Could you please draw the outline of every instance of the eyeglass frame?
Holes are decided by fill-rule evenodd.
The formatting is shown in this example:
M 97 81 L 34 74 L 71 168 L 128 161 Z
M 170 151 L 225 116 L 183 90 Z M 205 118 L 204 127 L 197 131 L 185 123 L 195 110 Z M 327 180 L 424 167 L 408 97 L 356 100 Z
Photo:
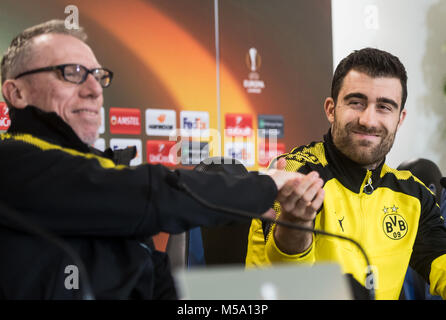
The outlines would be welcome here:
M 109 87 L 112 81 L 113 77 L 113 72 L 106 68 L 95 68 L 89 69 L 82 65 L 78 64 L 60 64 L 62 65 L 50 66 L 26 71 L 18 75 L 13 79 L 17 79 L 26 75 L 43 72 L 60 70 L 64 80 L 71 83 L 80 84 L 84 83 L 88 77 L 89 74 L 92 74 L 93 76 L 103 88 Z M 79 67 L 84 70 L 86 70 L 84 77 L 78 82 L 72 81 L 66 78 L 65 73 L 65 68 L 68 66 L 74 66 Z M 98 70 L 103 70 L 109 73 L 110 80 L 108 86 L 103 86 L 99 80 L 93 74 Z

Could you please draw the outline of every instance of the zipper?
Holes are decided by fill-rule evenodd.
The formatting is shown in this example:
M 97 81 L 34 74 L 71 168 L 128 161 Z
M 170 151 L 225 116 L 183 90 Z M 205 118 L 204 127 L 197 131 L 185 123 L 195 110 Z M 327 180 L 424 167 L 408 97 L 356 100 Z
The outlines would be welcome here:
M 362 244 L 360 245 L 366 245 L 365 241 L 366 237 L 363 237 L 366 233 L 367 222 L 369 218 L 367 211 L 367 201 L 368 195 L 372 194 L 374 190 L 372 178 L 372 171 L 368 170 L 363 182 L 359 197 L 360 199 L 360 211 L 359 209 L 360 219 L 359 229 L 360 231 L 359 236 L 357 240 Z
M 366 177 L 366 179 L 369 174 L 367 182 L 364 187 L 363 190 L 364 193 L 368 195 L 370 195 L 374 190 L 372 183 L 371 175 L 371 171 L 368 171 Z

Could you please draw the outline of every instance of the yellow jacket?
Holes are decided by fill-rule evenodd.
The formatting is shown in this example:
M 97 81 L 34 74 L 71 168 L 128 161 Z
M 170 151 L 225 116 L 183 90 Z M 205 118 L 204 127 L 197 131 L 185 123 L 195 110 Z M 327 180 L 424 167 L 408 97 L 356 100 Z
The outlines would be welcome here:
M 314 142 L 308 145 L 293 149 L 290 153 L 282 155 L 286 160 L 286 170 L 306 173 L 317 170 L 324 181 L 325 198 L 315 220 L 315 228 L 353 238 L 361 244 L 369 257 L 376 280 L 375 285 L 377 299 L 398 299 L 402 287 L 408 264 L 420 273 L 431 286 L 431 293 L 446 298 L 446 229 L 437 204 L 433 195 L 428 188 L 408 171 L 400 171 L 393 169 L 382 163 L 377 169 L 370 171 L 362 168 L 339 152 L 333 144 L 330 133 L 324 137 L 324 142 Z M 344 273 L 350 273 L 366 287 L 365 279 L 367 268 L 364 258 L 358 248 L 348 241 L 322 235 L 313 235 L 313 243 L 305 252 L 294 255 L 287 255 L 278 249 L 272 235 L 275 225 L 267 225 L 258 220 L 253 220 L 250 230 L 246 262 L 247 267 L 267 265 L 283 262 L 300 263 L 315 263 L 325 261 L 334 261 L 339 263 Z M 280 216 L 280 206 L 277 202 L 273 207 Z

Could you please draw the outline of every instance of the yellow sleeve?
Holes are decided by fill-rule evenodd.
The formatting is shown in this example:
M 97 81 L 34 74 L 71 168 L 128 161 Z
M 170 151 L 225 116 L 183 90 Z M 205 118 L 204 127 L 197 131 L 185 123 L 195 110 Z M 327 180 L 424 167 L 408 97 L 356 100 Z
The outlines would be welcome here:
M 265 248 L 265 260 L 270 263 L 281 263 L 285 262 L 304 263 L 308 263 L 312 264 L 315 260 L 314 250 L 313 249 L 315 240 L 314 238 L 314 234 L 312 234 L 313 239 L 311 244 L 309 248 L 305 251 L 301 253 L 292 255 L 287 254 L 283 252 L 277 247 L 273 234 L 276 225 L 274 225 L 271 230 L 271 234 L 268 238 Z
M 313 248 L 314 244 L 314 233 L 312 244 L 305 252 L 294 255 L 289 255 L 284 253 L 276 246 L 272 232 L 274 231 L 275 225 L 273 225 L 265 243 L 265 237 L 263 232 L 262 223 L 260 219 L 254 219 L 252 222 L 248 237 L 248 241 L 246 261 L 246 268 L 253 267 L 267 266 L 273 263 L 289 262 L 302 263 L 314 263 L 315 257 Z M 292 172 L 298 171 L 304 165 L 304 161 L 287 160 L 287 162 L 285 170 Z M 319 143 L 314 147 L 312 147 L 311 152 L 314 153 L 320 157 L 324 157 L 323 143 Z M 276 220 L 280 213 L 280 204 L 276 201 L 273 206 L 273 207 L 276 212 Z M 272 161 L 269 168 L 273 167 L 278 158 L 285 156 L 283 154 Z M 292 155 L 296 157 L 297 153 Z M 296 150 L 299 148 L 295 148 L 292 150 Z
M 430 283 L 430 293 L 433 295 L 440 295 L 444 301 L 446 298 L 446 254 L 444 254 L 434 260 L 431 265 L 431 269 L 429 277 Z
M 246 258 L 246 267 L 253 267 L 257 266 L 268 265 L 265 258 L 265 243 L 263 231 L 262 226 L 262 221 L 258 219 L 253 219 L 251 225 L 248 237 L 247 253 Z
M 314 243 L 314 233 L 313 236 L 313 240 L 311 245 L 305 252 L 293 255 L 289 255 L 281 251 L 276 244 L 272 232 L 274 232 L 275 225 L 271 228 L 271 232 L 266 243 L 265 242 L 262 226 L 262 222 L 258 219 L 252 220 L 252 222 L 248 238 L 248 244 L 246 260 L 246 267 L 254 267 L 267 266 L 276 263 L 292 262 L 297 263 L 314 263 L 315 258 L 313 249 Z

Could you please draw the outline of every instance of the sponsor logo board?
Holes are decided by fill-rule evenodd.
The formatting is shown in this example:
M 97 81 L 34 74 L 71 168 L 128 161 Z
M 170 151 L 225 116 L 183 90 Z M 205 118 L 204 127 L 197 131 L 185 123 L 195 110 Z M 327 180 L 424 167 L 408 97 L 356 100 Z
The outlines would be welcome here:
M 285 153 L 285 144 L 283 143 L 276 143 L 261 142 L 259 145 L 258 156 L 258 160 L 259 166 L 266 167 L 268 166 L 271 161 L 272 160 L 276 157 L 280 155 Z
M 274 136 L 277 138 L 284 138 L 284 119 L 282 115 L 258 115 L 258 129 L 259 137 L 267 137 Z
M 181 163 L 184 165 L 195 165 L 199 164 L 203 160 L 209 158 L 209 145 L 207 142 L 193 141 L 183 141 L 181 145 Z
M 176 114 L 175 110 L 155 109 L 146 109 L 145 114 L 145 118 L 146 134 L 150 136 L 169 136 L 173 133 L 175 133 L 176 127 Z
M 100 112 L 101 120 L 101 124 L 99 128 L 99 134 L 103 134 L 105 131 L 105 112 L 104 107 L 101 107 Z
M 209 137 L 209 113 L 200 111 L 180 111 L 180 121 L 181 135 L 187 137 L 201 137 L 205 138 Z
M 110 132 L 113 134 L 132 134 L 137 135 L 141 133 L 141 119 L 140 110 L 136 108 L 110 108 L 109 114 L 110 126 Z
M 105 151 L 105 140 L 102 138 L 98 138 L 93 145 L 93 147 L 101 151 Z
M 255 152 L 254 143 L 250 142 L 225 142 L 225 157 L 234 158 L 240 161 L 243 165 L 247 167 L 254 166 L 255 162 Z
M 7 130 L 9 127 L 11 123 L 11 121 L 9 115 L 9 109 L 5 102 L 0 102 L 0 130 Z
M 153 164 L 161 164 L 169 166 L 173 166 L 177 164 L 177 152 L 176 141 L 154 140 L 148 140 L 146 143 L 146 158 L 148 163 Z
M 253 128 L 253 120 L 251 114 L 225 114 L 225 135 L 233 137 L 248 137 L 252 136 Z

